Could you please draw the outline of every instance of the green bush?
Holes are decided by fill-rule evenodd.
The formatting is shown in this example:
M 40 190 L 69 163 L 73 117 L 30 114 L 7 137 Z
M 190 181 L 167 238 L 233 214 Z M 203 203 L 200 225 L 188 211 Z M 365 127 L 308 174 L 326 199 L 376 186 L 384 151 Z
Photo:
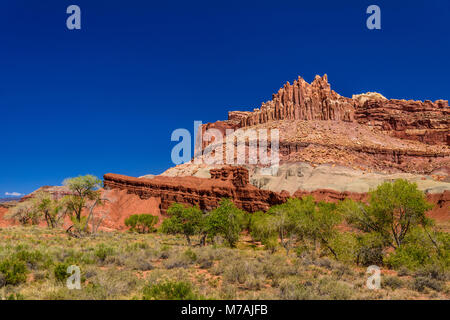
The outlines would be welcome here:
M 114 251 L 113 248 L 105 246 L 104 244 L 100 244 L 97 248 L 95 252 L 95 255 L 103 262 L 109 256 L 113 255 Z
M 54 269 L 54 273 L 56 280 L 63 282 L 64 281 L 69 277 L 69 273 L 68 275 L 67 270 L 70 265 L 67 263 L 58 263 L 55 267 Z
M 43 260 L 43 256 L 41 252 L 37 251 L 30 251 L 22 249 L 21 249 L 15 253 L 14 256 L 19 260 L 23 262 L 32 267 L 36 267 L 39 262 Z
M 366 266 L 375 265 L 383 265 L 384 245 L 378 234 L 374 233 L 368 233 L 357 236 L 356 264 Z
M 154 216 L 150 214 L 135 214 L 128 217 L 125 221 L 125 226 L 130 227 L 130 231 L 141 233 L 146 233 L 155 232 L 156 230 L 154 226 L 158 223 L 159 219 L 157 216 Z
M 143 300 L 195 300 L 200 298 L 194 293 L 191 283 L 180 281 L 181 282 L 170 281 L 166 281 L 161 283 L 156 284 L 148 285 L 143 289 Z
M 17 284 L 25 282 L 27 278 L 28 270 L 25 263 L 16 258 L 10 258 L 4 260 L 0 262 L 0 273 L 4 275 L 4 280 L 5 284 L 17 285 Z
M 395 290 L 403 287 L 404 284 L 402 280 L 399 278 L 395 276 L 386 276 L 382 278 L 382 287 L 385 288 L 387 287 L 392 289 Z
M 448 238 L 441 232 L 426 233 L 424 229 L 418 228 L 414 228 L 405 239 L 404 244 L 387 257 L 384 260 L 387 265 L 395 269 L 399 269 L 404 266 L 410 270 L 417 270 L 425 266 L 439 265 L 443 268 L 448 268 L 449 266 L 450 254 L 448 248 Z M 434 243 L 430 240 L 430 236 L 433 239 Z

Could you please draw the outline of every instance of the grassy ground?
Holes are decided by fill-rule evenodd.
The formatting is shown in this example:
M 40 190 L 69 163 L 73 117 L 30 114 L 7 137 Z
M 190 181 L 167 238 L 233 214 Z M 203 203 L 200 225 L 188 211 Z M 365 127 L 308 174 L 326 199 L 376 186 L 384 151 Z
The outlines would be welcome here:
M 124 232 L 101 233 L 97 237 L 78 239 L 70 238 L 62 230 L 53 230 L 37 227 L 13 227 L 0 229 L 0 262 L 13 259 L 25 262 L 27 272 L 23 282 L 15 284 L 6 284 L 0 280 L 0 299 L 142 299 L 145 292 L 155 284 L 167 282 L 189 282 L 195 298 L 216 299 L 450 299 L 449 279 L 435 279 L 434 275 L 421 276 L 419 283 L 416 275 L 406 271 L 399 273 L 389 270 L 382 270 L 381 290 L 366 289 L 367 269 L 343 264 L 325 257 L 314 258 L 307 256 L 300 258 L 293 253 L 289 256 L 281 249 L 273 254 L 247 241 L 241 241 L 235 250 L 220 246 L 188 247 L 183 238 L 158 234 L 142 235 Z M 68 290 L 64 272 L 68 265 L 78 265 L 81 270 L 81 290 Z

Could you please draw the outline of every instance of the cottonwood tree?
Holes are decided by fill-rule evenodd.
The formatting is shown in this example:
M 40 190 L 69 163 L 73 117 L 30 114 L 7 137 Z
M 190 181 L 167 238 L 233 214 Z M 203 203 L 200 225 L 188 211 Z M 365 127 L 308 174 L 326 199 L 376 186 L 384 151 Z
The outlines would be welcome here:
M 163 221 L 161 228 L 162 232 L 169 234 L 181 234 L 185 236 L 188 245 L 191 245 L 191 237 L 195 235 L 200 234 L 203 229 L 203 218 L 204 220 L 203 212 L 196 206 L 192 207 L 177 203 L 173 203 L 167 211 L 169 218 Z
M 341 204 L 339 210 L 345 215 L 347 222 L 363 232 L 370 233 L 374 233 L 382 241 L 385 246 L 389 246 L 395 249 L 400 248 L 403 244 L 409 233 L 414 227 L 420 226 L 424 228 L 431 225 L 431 221 L 427 218 L 425 214 L 433 206 L 426 201 L 425 194 L 417 188 L 417 184 L 408 182 L 407 180 L 401 179 L 392 182 L 385 182 L 369 193 L 369 199 L 367 204 L 346 200 Z
M 209 238 L 212 239 L 218 235 L 223 237 L 230 247 L 234 247 L 239 239 L 240 232 L 243 230 L 245 222 L 245 212 L 235 206 L 235 205 L 230 199 L 223 199 L 219 202 L 219 206 L 208 213 L 205 219 L 204 229 Z
M 73 194 L 63 197 L 62 202 L 68 213 L 71 217 L 74 224 L 66 230 L 69 231 L 74 227 L 79 232 L 87 232 L 89 220 L 92 218 L 95 207 L 103 204 L 103 199 L 101 197 L 101 193 L 98 189 L 100 188 L 102 182 L 96 177 L 92 175 L 88 175 L 65 179 L 63 183 L 69 190 Z M 87 216 L 82 216 L 85 209 L 89 212 Z
M 32 201 L 34 209 L 39 216 L 45 220 L 49 228 L 56 228 L 60 223 L 65 216 L 65 212 L 63 207 L 60 202 L 53 197 L 50 193 L 44 191 L 40 191 L 36 193 L 31 201 Z
M 266 246 L 273 251 L 274 239 L 278 239 L 288 255 L 295 244 L 300 242 L 307 250 L 312 242 L 314 249 L 321 245 L 328 249 L 337 258 L 337 254 L 329 242 L 336 234 L 335 226 L 341 221 L 340 216 L 334 213 L 335 205 L 322 202 L 316 203 L 312 197 L 306 197 L 301 199 L 294 198 L 290 199 L 285 203 L 271 207 L 266 215 L 261 213 L 252 218 L 251 229 L 251 234 L 254 239 L 258 239 Z

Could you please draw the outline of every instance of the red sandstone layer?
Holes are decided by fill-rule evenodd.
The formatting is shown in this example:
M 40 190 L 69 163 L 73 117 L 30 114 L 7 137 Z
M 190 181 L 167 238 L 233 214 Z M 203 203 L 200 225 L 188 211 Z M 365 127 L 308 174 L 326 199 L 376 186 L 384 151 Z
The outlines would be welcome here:
M 239 167 L 226 167 L 216 170 L 211 170 L 212 179 L 206 179 L 194 177 L 166 177 L 160 176 L 150 179 L 136 178 L 113 174 L 108 174 L 104 175 L 104 185 L 105 189 L 120 189 L 125 190 L 129 193 L 138 195 L 142 199 L 148 199 L 152 197 L 161 199 L 161 210 L 164 214 L 169 206 L 174 202 L 190 205 L 197 205 L 203 210 L 211 210 L 218 206 L 219 201 L 224 198 L 229 198 L 233 200 L 236 206 L 249 212 L 254 212 L 259 210 L 266 211 L 270 206 L 285 202 L 285 197 L 275 192 L 259 189 L 250 184 L 248 180 L 248 172 L 245 168 Z
M 450 167 L 450 108 L 446 100 L 431 101 L 389 100 L 376 93 L 359 95 L 351 99 L 342 96 L 331 90 L 326 76 L 317 77 L 310 85 L 300 77 L 292 85 L 288 83 L 273 96 L 272 100 L 262 104 L 261 108 L 250 112 L 235 111 L 229 112 L 227 121 L 220 121 L 203 125 L 202 133 L 211 128 L 217 129 L 225 135 L 226 129 L 279 129 L 281 161 L 288 162 L 332 163 L 356 167 L 363 167 L 375 170 L 393 172 L 397 171 L 428 174 L 436 170 L 448 171 Z M 202 148 L 206 147 L 208 142 L 203 141 Z

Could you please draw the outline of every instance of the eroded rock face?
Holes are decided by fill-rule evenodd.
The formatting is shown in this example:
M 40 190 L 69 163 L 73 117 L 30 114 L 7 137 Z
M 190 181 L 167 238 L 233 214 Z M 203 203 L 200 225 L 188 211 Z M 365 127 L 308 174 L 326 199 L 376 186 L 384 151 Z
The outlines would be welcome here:
M 273 95 L 272 100 L 262 104 L 261 108 L 248 113 L 239 111 L 229 112 L 229 122 L 238 123 L 239 127 L 245 127 L 268 122 L 274 120 L 331 120 L 352 121 L 354 111 L 353 100 L 341 96 L 331 89 L 326 75 L 322 77 L 317 76 L 310 85 L 300 77 L 291 84 L 289 82 L 275 94 Z
M 292 85 L 288 82 L 273 96 L 271 101 L 263 103 L 260 109 L 256 109 L 252 112 L 233 111 L 228 113 L 228 121 L 219 124 L 224 127 L 246 127 L 269 122 L 275 120 L 327 120 L 355 122 L 386 131 L 397 137 L 415 140 L 431 144 L 443 143 L 449 145 L 450 109 L 447 100 L 427 101 L 422 101 L 387 99 L 379 93 L 369 92 L 365 94 L 353 95 L 352 99 L 341 96 L 331 89 L 326 74 L 322 77 L 317 76 L 310 85 L 300 77 Z M 207 127 L 214 127 L 209 124 Z
M 450 109 L 447 101 L 439 100 L 435 102 L 427 101 L 423 102 L 419 101 L 396 100 L 368 100 L 361 104 L 355 106 L 355 120 L 360 123 L 385 131 L 396 137 L 404 139 L 415 140 L 429 144 L 445 144 L 450 145 Z
M 388 99 L 378 93 L 370 92 L 349 98 L 343 97 L 331 90 L 326 75 L 322 77 L 317 76 L 310 85 L 300 77 L 293 84 L 287 83 L 273 96 L 272 100 L 262 104 L 262 107 L 251 112 L 235 111 L 229 112 L 227 121 L 220 121 L 203 125 L 201 130 L 204 134 L 208 129 L 217 129 L 225 135 L 227 129 L 234 129 L 233 136 L 238 136 L 238 132 L 253 129 L 278 129 L 280 133 L 279 149 L 281 163 L 304 162 L 319 164 L 331 164 L 346 165 L 350 167 L 364 167 L 369 170 L 388 172 L 402 172 L 428 174 L 441 168 L 450 168 L 450 108 L 447 100 L 423 101 Z M 211 141 L 203 140 L 202 149 L 214 147 Z
M 189 205 L 197 205 L 203 210 L 211 210 L 217 207 L 220 200 L 224 198 L 229 198 L 240 208 L 250 212 L 254 212 L 260 210 L 264 211 L 268 210 L 270 206 L 282 203 L 286 201 L 286 197 L 278 193 L 266 190 L 259 189 L 249 183 L 248 172 L 245 168 L 239 167 L 225 167 L 211 171 L 211 179 L 200 178 L 196 177 L 176 177 L 158 176 L 151 179 L 136 178 L 114 174 L 106 174 L 104 177 L 104 185 L 105 189 L 117 189 L 126 190 L 128 193 L 137 195 L 142 199 L 157 198 L 161 200 L 160 210 L 164 214 L 172 203 L 181 203 Z

